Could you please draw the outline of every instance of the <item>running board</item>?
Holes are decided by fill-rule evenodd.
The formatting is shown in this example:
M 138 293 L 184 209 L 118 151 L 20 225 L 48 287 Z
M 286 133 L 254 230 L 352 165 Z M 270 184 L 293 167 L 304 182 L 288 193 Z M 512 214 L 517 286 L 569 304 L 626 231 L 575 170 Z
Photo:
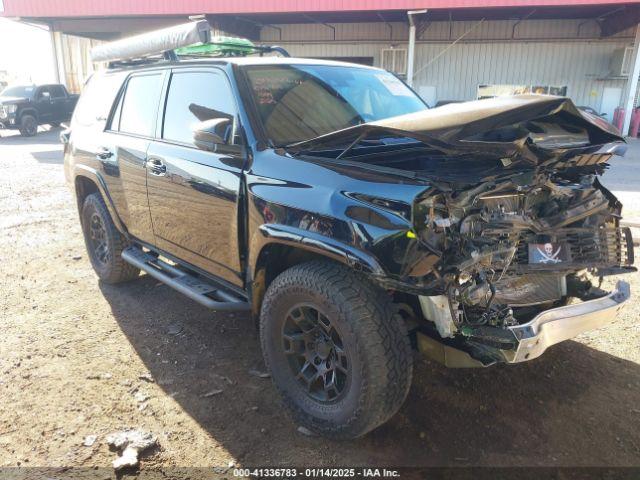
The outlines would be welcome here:
M 149 253 L 144 252 L 141 248 L 132 246 L 122 251 L 122 258 L 128 263 L 136 267 L 202 305 L 211 309 L 221 311 L 251 310 L 251 305 L 222 287 L 213 283 L 212 281 L 189 274 Z

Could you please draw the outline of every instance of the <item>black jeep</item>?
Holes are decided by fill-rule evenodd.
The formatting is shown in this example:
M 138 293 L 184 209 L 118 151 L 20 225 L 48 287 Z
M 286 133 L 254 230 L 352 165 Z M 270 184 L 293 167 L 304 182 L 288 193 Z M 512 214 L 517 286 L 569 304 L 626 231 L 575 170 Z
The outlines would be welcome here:
M 11 86 L 4 89 L 0 94 L 0 128 L 9 129 L 18 129 L 23 136 L 36 136 L 38 125 L 47 124 L 57 128 L 62 122 L 69 122 L 78 99 L 78 95 L 69 94 L 64 86 L 59 84 L 43 85 Z
M 264 359 L 276 386 L 297 422 L 318 433 L 343 439 L 362 435 L 386 421 L 399 409 L 411 385 L 413 349 L 453 367 L 479 367 L 534 359 L 554 344 L 610 322 L 629 297 L 629 285 L 621 281 L 613 292 L 600 290 L 591 278 L 633 271 L 633 247 L 629 230 L 620 227 L 621 204 L 598 180 L 612 156 L 624 152 L 620 135 L 600 119 L 578 110 L 568 99 L 548 96 L 521 96 L 453 104 L 430 110 L 410 88 L 385 70 L 335 62 L 259 56 L 179 59 L 167 53 L 166 58 L 112 62 L 109 69 L 88 81 L 69 128 L 64 134 L 66 175 L 75 193 L 88 252 L 97 276 L 106 283 L 135 280 L 142 270 L 213 310 L 248 310 L 258 322 Z

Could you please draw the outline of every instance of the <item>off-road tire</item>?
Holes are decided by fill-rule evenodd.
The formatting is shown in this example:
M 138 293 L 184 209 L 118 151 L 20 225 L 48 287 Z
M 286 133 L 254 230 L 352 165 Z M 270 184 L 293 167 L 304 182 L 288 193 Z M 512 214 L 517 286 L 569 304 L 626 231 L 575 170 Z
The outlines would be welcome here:
M 38 125 L 37 120 L 33 115 L 26 114 L 21 117 L 19 131 L 22 136 L 27 137 L 31 137 L 37 134 Z
M 406 398 L 412 379 L 412 353 L 409 337 L 403 319 L 398 315 L 388 294 L 361 275 L 346 267 L 329 261 L 313 261 L 292 267 L 279 275 L 270 285 L 265 295 L 260 314 L 260 337 L 265 363 L 278 390 L 296 422 L 314 432 L 327 437 L 340 439 L 360 437 L 384 423 L 396 413 Z M 344 396 L 332 404 L 322 403 L 309 396 L 292 371 L 283 345 L 282 334 L 288 312 L 301 303 L 316 306 L 340 328 L 344 349 L 349 355 L 349 379 Z
M 100 279 L 106 283 L 113 284 L 133 280 L 139 276 L 140 270 L 124 261 L 121 256 L 122 251 L 129 246 L 127 239 L 121 234 L 115 226 L 100 193 L 94 193 L 87 196 L 83 203 L 80 216 L 87 252 L 93 268 Z M 102 261 L 92 242 L 91 233 L 92 221 L 98 222 L 98 218 L 104 228 L 104 235 L 106 258 Z

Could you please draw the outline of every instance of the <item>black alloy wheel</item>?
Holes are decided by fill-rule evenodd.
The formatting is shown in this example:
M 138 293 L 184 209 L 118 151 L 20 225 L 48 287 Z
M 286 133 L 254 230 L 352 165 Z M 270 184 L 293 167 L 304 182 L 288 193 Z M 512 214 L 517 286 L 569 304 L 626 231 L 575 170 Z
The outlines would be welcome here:
M 31 115 L 24 115 L 21 120 L 20 125 L 20 132 L 22 136 L 31 137 L 37 135 L 38 124 L 36 118 Z
M 106 229 L 100 216 L 95 212 L 91 217 L 89 227 L 89 236 L 94 258 L 102 264 L 107 265 L 110 258 L 110 251 Z
M 99 192 L 88 195 L 84 200 L 80 212 L 81 221 L 87 252 L 93 268 L 100 279 L 105 282 L 114 284 L 138 278 L 140 270 L 125 262 L 121 255 L 123 250 L 129 246 L 129 242 L 116 227 Z
M 312 305 L 297 305 L 288 313 L 283 327 L 282 336 L 284 353 L 288 358 L 289 367 L 300 385 L 310 397 L 319 402 L 327 403 L 339 400 L 346 391 L 349 378 L 349 360 L 341 337 L 338 330 L 329 317 Z

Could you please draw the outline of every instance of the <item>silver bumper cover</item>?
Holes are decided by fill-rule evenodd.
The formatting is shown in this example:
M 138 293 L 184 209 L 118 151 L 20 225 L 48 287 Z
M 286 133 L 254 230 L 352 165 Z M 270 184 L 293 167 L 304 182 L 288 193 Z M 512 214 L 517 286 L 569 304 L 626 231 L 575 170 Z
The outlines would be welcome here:
M 539 314 L 528 323 L 509 328 L 520 342 L 516 351 L 502 351 L 508 363 L 516 363 L 531 360 L 540 356 L 550 346 L 575 337 L 582 333 L 599 328 L 613 321 L 630 297 L 630 288 L 628 282 L 618 281 L 615 290 L 603 297 L 596 299 L 548 310 Z

